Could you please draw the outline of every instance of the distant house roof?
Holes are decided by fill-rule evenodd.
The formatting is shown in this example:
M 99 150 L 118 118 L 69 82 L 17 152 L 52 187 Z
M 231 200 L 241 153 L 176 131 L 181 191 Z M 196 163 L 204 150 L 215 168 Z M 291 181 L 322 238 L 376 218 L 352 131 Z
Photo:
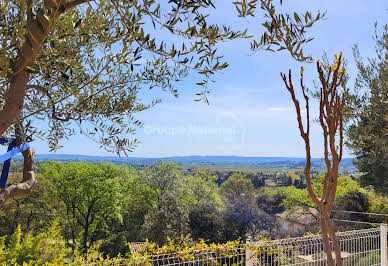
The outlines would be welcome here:
M 148 243 L 146 242 L 132 242 L 127 244 L 129 245 L 132 255 L 133 254 L 140 254 L 141 251 L 146 247 Z
M 297 212 L 299 211 L 293 212 L 285 211 L 281 213 L 279 213 L 275 215 L 283 220 L 294 222 L 304 225 L 310 225 L 316 222 L 316 218 L 314 218 L 319 216 L 319 211 L 314 208 L 309 208 L 309 213 L 301 212 Z
M 265 182 L 265 186 L 274 187 L 278 185 L 274 182 L 274 181 L 270 179 L 267 179 L 263 182 Z

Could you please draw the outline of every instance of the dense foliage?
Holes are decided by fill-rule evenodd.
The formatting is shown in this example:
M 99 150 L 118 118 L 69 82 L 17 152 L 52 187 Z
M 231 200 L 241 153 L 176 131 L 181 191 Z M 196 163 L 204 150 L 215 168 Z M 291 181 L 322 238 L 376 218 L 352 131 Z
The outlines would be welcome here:
M 355 152 L 356 158 L 355 163 L 362 174 L 362 181 L 363 185 L 373 185 L 375 189 L 384 192 L 388 192 L 388 181 L 387 177 L 388 173 L 388 66 L 388 25 L 385 24 L 382 35 L 378 34 L 376 29 L 376 58 L 370 58 L 364 62 L 356 45 L 354 52 L 358 70 L 357 80 L 354 93 L 350 99 L 352 109 L 349 115 L 351 123 L 347 132 L 348 138 L 348 145 Z
M 387 218 L 370 215 L 356 215 L 352 214 L 336 213 L 336 210 L 367 212 L 372 213 L 381 213 L 388 214 L 388 205 L 387 200 L 384 196 L 365 189 L 360 186 L 360 182 L 348 176 L 342 176 L 338 178 L 337 197 L 334 207 L 334 218 L 338 219 L 351 221 L 382 222 L 386 221 Z M 282 189 L 286 196 L 286 197 L 283 201 L 283 206 L 292 213 L 297 211 L 306 213 L 317 216 L 311 210 L 316 207 L 308 196 L 308 192 L 307 189 L 298 189 L 293 186 Z M 322 191 L 322 175 L 317 175 L 313 181 L 313 188 L 317 191 Z M 337 224 L 343 229 L 355 228 L 354 224 L 344 223 Z M 368 227 L 370 225 L 361 225 L 364 227 Z
M 30 197 L 11 199 L 0 212 L 1 245 L 0 262 L 12 262 L 34 261 L 38 264 L 47 261 L 85 260 L 87 254 L 88 260 L 104 258 L 130 254 L 131 250 L 127 243 L 149 240 L 162 246 L 169 240 L 178 243 L 184 239 L 194 246 L 201 241 L 205 245 L 245 239 L 249 235 L 253 236 L 260 235 L 272 238 L 283 237 L 287 235 L 279 231 L 281 221 L 274 215 L 285 211 L 298 212 L 309 211 L 309 207 L 313 207 L 306 190 L 291 186 L 284 186 L 281 181 L 277 187 L 263 187 L 255 188 L 249 176 L 261 175 L 261 172 L 248 174 L 240 173 L 223 174 L 229 177 L 219 185 L 219 177 L 198 168 L 192 171 L 183 171 L 177 164 L 161 162 L 138 170 L 126 165 L 116 165 L 108 163 L 93 164 L 84 162 L 73 163 L 46 162 L 38 167 L 39 184 Z M 354 210 L 383 213 L 388 213 L 388 206 L 381 196 L 361 188 L 358 182 L 350 177 L 339 177 L 337 208 L 343 210 Z M 337 219 L 360 219 L 364 221 L 381 222 L 378 217 L 338 214 Z M 274 180 L 284 175 L 293 179 L 303 181 L 296 171 L 268 174 L 267 178 Z M 321 190 L 320 175 L 315 175 L 314 189 Z M 343 229 L 349 229 L 343 224 L 338 225 Z M 17 178 L 15 172 L 10 179 Z

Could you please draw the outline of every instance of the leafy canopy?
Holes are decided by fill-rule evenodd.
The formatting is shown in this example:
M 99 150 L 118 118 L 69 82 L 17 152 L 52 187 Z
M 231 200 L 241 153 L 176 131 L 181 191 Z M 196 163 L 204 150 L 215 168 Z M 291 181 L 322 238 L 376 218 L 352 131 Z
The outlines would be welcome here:
M 254 16 L 261 11 L 264 15 L 263 30 L 257 34 L 256 26 L 251 37 L 247 29 L 234 29 L 228 25 L 212 23 L 210 14 L 217 11 L 215 1 L 209 0 L 172 0 L 168 1 L 142 0 L 109 1 L 105 0 L 40 1 L 3 0 L 0 5 L 0 87 L 0 105 L 4 106 L 15 73 L 19 71 L 17 61 L 25 56 L 23 47 L 33 47 L 41 31 L 46 34 L 46 26 L 41 23 L 47 20 L 50 28 L 31 64 L 26 64 L 23 70 L 29 73 L 24 102 L 23 113 L 19 119 L 25 122 L 28 138 L 39 137 L 47 139 L 52 150 L 60 148 L 60 141 L 74 134 L 80 133 L 86 135 L 110 151 L 120 153 L 129 151 L 136 146 L 135 129 L 142 124 L 133 116 L 138 112 L 154 106 L 161 100 L 153 96 L 145 102 L 140 95 L 144 89 L 160 88 L 178 96 L 179 90 L 175 85 L 193 72 L 198 79 L 198 100 L 207 100 L 206 96 L 210 91 L 208 85 L 214 75 L 229 66 L 218 51 L 218 44 L 231 40 L 252 37 L 251 50 L 287 50 L 298 60 L 310 60 L 303 52 L 303 44 L 312 39 L 306 36 L 306 30 L 325 15 L 320 12 L 314 15 L 310 12 L 289 14 L 278 12 L 278 4 L 271 0 L 233 2 L 238 16 L 245 18 Z M 62 13 L 58 16 L 50 16 L 55 8 Z M 40 29 L 31 30 L 35 26 Z
M 353 48 L 358 70 L 358 74 L 354 90 L 350 96 L 348 105 L 351 111 L 348 115 L 350 120 L 347 132 L 348 140 L 348 145 L 353 151 L 356 156 L 355 163 L 362 174 L 361 180 L 363 185 L 373 185 L 379 191 L 384 192 L 388 191 L 388 100 L 388 25 L 384 25 L 383 32 L 380 36 L 376 30 L 376 53 L 377 57 L 368 59 L 367 63 L 364 63 L 357 46 Z
M 122 220 L 121 210 L 122 202 L 122 197 L 120 179 L 128 176 L 127 168 L 119 167 L 112 164 L 104 163 L 98 164 L 89 164 L 84 162 L 63 164 L 58 162 L 52 162 L 44 165 L 43 175 L 51 181 L 52 197 L 61 201 L 67 215 L 63 217 L 67 230 L 73 239 L 73 249 L 75 247 L 79 232 L 82 232 L 83 238 L 83 249 L 87 251 L 88 245 L 91 241 L 91 236 L 94 231 L 105 229 L 110 219 Z

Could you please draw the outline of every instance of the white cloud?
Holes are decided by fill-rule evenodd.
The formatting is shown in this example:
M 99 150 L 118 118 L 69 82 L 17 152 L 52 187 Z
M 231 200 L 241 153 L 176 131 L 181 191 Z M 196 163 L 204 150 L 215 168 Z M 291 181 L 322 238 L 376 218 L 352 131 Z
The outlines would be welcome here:
M 267 111 L 275 112 L 276 111 L 288 111 L 292 110 L 288 107 L 271 107 L 267 108 Z
M 264 88 L 246 87 L 226 87 L 222 89 L 229 93 L 244 94 L 261 93 L 274 91 L 274 89 L 272 88 Z

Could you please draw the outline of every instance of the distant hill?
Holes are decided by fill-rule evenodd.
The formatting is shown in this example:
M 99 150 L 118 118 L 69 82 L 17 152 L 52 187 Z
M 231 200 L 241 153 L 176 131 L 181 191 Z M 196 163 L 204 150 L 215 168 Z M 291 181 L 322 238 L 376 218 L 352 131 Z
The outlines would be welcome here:
M 37 161 L 45 161 L 49 160 L 66 162 L 73 161 L 82 161 L 97 162 L 101 161 L 117 163 L 121 163 L 139 165 L 148 165 L 156 163 L 159 160 L 176 162 L 180 165 L 188 165 L 197 164 L 201 166 L 211 165 L 212 166 L 230 166 L 254 168 L 303 168 L 305 163 L 305 159 L 296 157 L 253 157 L 231 156 L 179 156 L 159 158 L 129 157 L 101 156 L 73 155 L 67 154 L 39 154 L 35 156 Z M 344 158 L 341 163 L 341 168 L 345 170 L 354 170 L 356 169 L 352 162 L 353 158 Z M 318 169 L 323 169 L 325 166 L 323 160 L 319 158 L 312 158 L 312 167 Z

